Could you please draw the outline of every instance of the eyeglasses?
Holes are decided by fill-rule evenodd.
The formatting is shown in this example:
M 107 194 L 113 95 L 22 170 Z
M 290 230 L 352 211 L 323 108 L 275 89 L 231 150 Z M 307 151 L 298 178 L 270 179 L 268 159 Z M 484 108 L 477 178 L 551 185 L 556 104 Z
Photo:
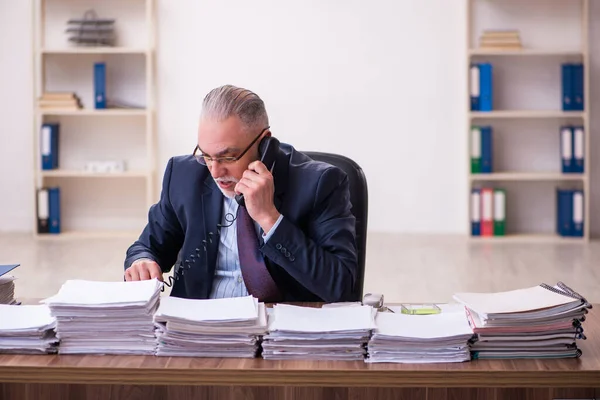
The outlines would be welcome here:
M 268 126 L 262 130 L 243 151 L 242 153 L 237 156 L 233 157 L 211 157 L 202 153 L 202 151 L 197 144 L 194 150 L 193 155 L 198 162 L 203 165 L 207 165 L 207 163 L 217 162 L 222 163 L 233 163 L 241 159 L 263 134 L 266 131 L 271 127 Z M 197 154 L 198 151 L 201 154 Z

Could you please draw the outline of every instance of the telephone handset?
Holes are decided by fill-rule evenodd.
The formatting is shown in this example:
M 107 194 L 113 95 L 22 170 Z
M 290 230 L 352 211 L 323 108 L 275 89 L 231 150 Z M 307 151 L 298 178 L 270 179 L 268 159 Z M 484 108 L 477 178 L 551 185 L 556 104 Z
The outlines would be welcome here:
M 260 161 L 270 170 L 272 169 L 279 151 L 280 141 L 274 137 L 270 136 L 262 139 L 259 146 Z M 243 194 L 239 194 L 235 196 L 235 199 L 240 206 L 245 206 L 245 200 Z

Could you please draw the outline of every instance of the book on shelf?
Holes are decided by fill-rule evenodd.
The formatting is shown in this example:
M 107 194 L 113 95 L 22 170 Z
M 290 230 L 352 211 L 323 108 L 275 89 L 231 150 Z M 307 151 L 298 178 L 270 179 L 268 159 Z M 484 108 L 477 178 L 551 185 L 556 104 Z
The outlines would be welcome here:
M 521 50 L 522 46 L 519 31 L 515 30 L 487 30 L 480 36 L 479 43 L 479 49 L 496 50 Z
M 73 92 L 45 92 L 38 100 L 38 107 L 42 110 L 56 109 L 65 110 L 77 110 L 83 108 L 83 105 L 80 98 Z

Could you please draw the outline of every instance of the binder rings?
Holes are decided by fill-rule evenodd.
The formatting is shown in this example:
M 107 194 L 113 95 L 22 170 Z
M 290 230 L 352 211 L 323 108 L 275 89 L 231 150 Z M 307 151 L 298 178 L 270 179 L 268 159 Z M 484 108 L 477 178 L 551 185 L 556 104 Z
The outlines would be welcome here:
M 105 63 L 101 62 L 94 64 L 94 84 L 95 106 L 96 109 L 106 109 L 106 67 Z
M 51 170 L 59 168 L 59 147 L 58 143 L 59 139 L 59 124 L 55 123 L 44 123 L 41 128 L 40 133 L 40 149 L 42 170 Z

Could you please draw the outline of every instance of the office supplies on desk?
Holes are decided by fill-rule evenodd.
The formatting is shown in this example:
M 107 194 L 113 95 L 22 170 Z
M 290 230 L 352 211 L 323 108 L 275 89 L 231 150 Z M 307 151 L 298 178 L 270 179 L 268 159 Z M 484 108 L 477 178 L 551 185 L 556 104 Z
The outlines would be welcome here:
M 465 306 L 468 319 L 473 331 L 477 336 L 471 347 L 473 358 L 568 358 L 581 356 L 581 350 L 577 347 L 576 340 L 585 338 L 582 324 L 590 306 L 586 299 L 560 281 L 556 286 L 544 284 L 528 288 L 492 293 L 457 293 L 453 297 Z
M 284 304 L 276 304 L 273 308 L 273 312 L 269 317 L 269 325 L 268 334 L 264 336 L 262 356 L 266 359 L 354 360 L 363 360 L 366 352 L 365 347 L 371 331 L 375 327 L 374 318 L 377 311 L 370 306 L 356 306 L 321 308 L 304 307 Z
M 418 304 L 402 303 L 401 306 L 401 313 L 409 315 L 424 315 L 437 314 L 441 313 L 440 307 L 435 304 L 431 303 L 427 304 Z
M 156 326 L 157 346 L 156 355 L 161 356 L 229 357 L 250 358 L 256 357 L 259 347 L 260 337 L 267 333 L 267 317 L 265 304 L 251 296 L 217 299 L 186 299 L 174 297 L 163 297 L 154 318 Z
M 15 304 L 14 291 L 15 287 L 14 282 L 15 278 L 11 275 L 8 275 L 8 273 L 18 267 L 21 264 L 12 264 L 10 265 L 0 265 L 0 304 Z
M 38 354 L 55 353 L 58 344 L 58 340 L 55 335 L 54 329 L 56 325 L 56 320 L 50 314 L 49 308 L 45 305 L 0 305 L 0 353 L 25 354 Z
M 155 331 L 153 316 L 158 307 L 162 283 L 156 279 L 151 280 L 122 282 L 107 282 L 76 280 L 70 280 L 64 283 L 57 294 L 42 301 L 50 307 L 51 314 L 57 319 L 57 336 L 61 341 L 59 354 L 154 354 L 156 343 Z
M 369 363 L 391 362 L 406 363 L 464 362 L 470 360 L 470 353 L 468 341 L 474 336 L 464 313 L 454 313 L 450 312 L 430 315 L 414 315 L 382 313 L 378 313 L 375 319 L 375 328 L 367 346 L 368 356 L 365 361 Z

